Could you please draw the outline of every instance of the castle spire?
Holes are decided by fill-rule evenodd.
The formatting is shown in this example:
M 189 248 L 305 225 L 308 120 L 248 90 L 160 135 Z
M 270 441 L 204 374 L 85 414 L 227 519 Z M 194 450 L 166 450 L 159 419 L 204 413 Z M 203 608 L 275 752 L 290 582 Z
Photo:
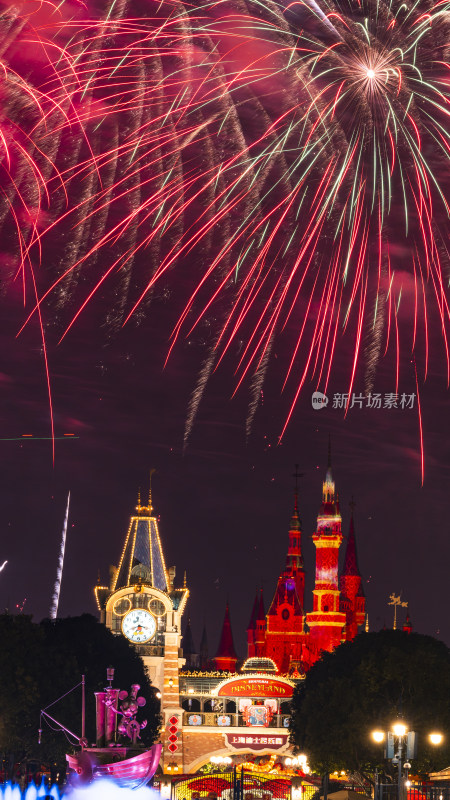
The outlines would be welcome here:
M 294 498 L 294 508 L 291 520 L 290 530 L 301 530 L 301 523 L 299 515 L 298 502 L 298 479 L 304 476 L 302 472 L 301 474 L 298 470 L 299 465 L 295 463 L 295 470 L 292 477 L 294 477 L 295 481 Z
M 403 626 L 403 631 L 409 634 L 411 633 L 413 629 L 409 613 L 407 611 L 406 620 Z
M 208 665 L 209 656 L 208 651 L 208 643 L 206 626 L 206 622 L 204 620 L 204 624 L 200 644 L 200 667 L 202 670 L 206 670 Z
M 265 624 L 265 614 L 264 603 L 263 590 L 261 587 L 260 591 L 259 596 L 258 610 L 255 622 L 264 622 Z
M 285 578 L 293 578 L 295 582 L 298 599 L 302 608 L 304 601 L 304 584 L 305 578 L 304 574 L 301 544 L 302 528 L 298 504 L 298 479 L 304 476 L 299 471 L 299 465 L 295 463 L 295 470 L 292 477 L 295 479 L 294 500 L 294 508 L 290 522 L 289 533 L 289 542 L 285 569 L 283 574 Z
M 252 631 L 254 630 L 257 617 L 258 609 L 259 593 L 257 589 L 253 605 L 250 619 L 247 627 L 247 631 Z
M 342 576 L 356 576 L 360 577 L 360 572 L 358 564 L 354 523 L 354 509 L 356 504 L 352 498 L 350 504 L 351 514 L 350 521 L 349 532 L 343 567 L 342 572 Z
M 151 492 L 149 498 L 149 506 L 141 505 L 141 494 L 139 489 L 135 513 L 131 518 L 119 565 L 116 571 L 112 590 L 115 591 L 141 582 L 153 587 L 166 592 L 169 588 L 169 578 L 166 567 L 160 539 L 157 519 L 152 515 Z
M 150 516 L 152 512 L 153 511 L 152 500 L 152 489 L 151 485 L 152 481 L 152 475 L 156 472 L 156 468 L 152 468 L 151 470 L 150 468 L 149 489 L 149 494 L 148 505 Z
M 347 618 L 340 608 L 340 594 L 338 568 L 339 554 L 339 549 L 343 539 L 341 528 L 342 521 L 340 513 L 339 504 L 331 471 L 331 440 L 329 436 L 328 447 L 328 465 L 325 479 L 322 489 L 322 502 L 317 521 L 317 528 L 312 538 L 316 549 L 316 559 L 315 582 L 313 593 L 313 611 L 307 614 L 307 620 L 310 631 L 311 639 L 318 648 L 331 650 L 340 643 L 343 629 Z
M 217 652 L 214 661 L 217 669 L 232 672 L 235 670 L 237 660 L 237 656 L 235 650 L 231 625 L 230 615 L 228 602 L 227 601 L 220 640 Z
M 195 647 L 192 633 L 191 624 L 191 620 L 189 616 L 185 629 L 182 640 L 183 655 L 186 660 L 186 665 L 187 669 L 191 669 L 194 667 L 195 651 Z
M 355 503 L 352 496 L 350 504 L 351 513 L 347 543 L 342 571 L 339 582 L 340 587 L 342 594 L 342 602 L 346 597 L 347 605 L 342 607 L 346 614 L 346 627 L 345 631 L 347 641 L 351 641 L 366 622 L 365 611 L 365 602 L 364 589 L 358 564 L 354 523 L 354 513 Z

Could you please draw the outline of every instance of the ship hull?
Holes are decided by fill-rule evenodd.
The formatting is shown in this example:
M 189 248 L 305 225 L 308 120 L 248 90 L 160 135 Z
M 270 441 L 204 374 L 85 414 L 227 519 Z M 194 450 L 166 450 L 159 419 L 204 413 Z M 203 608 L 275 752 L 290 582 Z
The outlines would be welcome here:
M 150 749 L 133 756 L 103 763 L 105 756 L 110 758 L 114 755 L 121 755 L 126 753 L 125 747 L 120 754 L 112 749 L 89 748 L 74 756 L 66 755 L 68 766 L 72 773 L 68 778 L 72 783 L 85 784 L 95 780 L 111 778 L 118 786 L 135 789 L 148 783 L 154 775 L 159 763 L 162 748 L 162 744 L 155 744 Z

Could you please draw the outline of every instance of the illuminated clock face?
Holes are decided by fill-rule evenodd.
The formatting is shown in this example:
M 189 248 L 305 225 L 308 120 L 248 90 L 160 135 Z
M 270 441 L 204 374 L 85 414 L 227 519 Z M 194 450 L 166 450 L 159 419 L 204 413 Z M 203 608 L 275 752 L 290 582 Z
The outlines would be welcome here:
M 146 610 L 137 608 L 130 611 L 124 615 L 122 622 L 122 632 L 130 641 L 137 644 L 141 644 L 149 641 L 154 635 L 156 631 L 156 621 L 153 615 Z

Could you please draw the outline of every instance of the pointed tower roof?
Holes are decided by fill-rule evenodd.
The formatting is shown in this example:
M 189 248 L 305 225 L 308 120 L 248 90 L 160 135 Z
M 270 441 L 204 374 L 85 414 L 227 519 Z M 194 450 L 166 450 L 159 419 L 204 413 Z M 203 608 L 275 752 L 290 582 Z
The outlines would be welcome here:
M 142 504 L 139 491 L 136 512 L 131 518 L 122 554 L 112 587 L 112 592 L 140 582 L 147 584 L 163 591 L 168 591 L 169 582 L 159 534 L 157 518 L 153 513 L 151 486 L 151 481 L 147 506 Z M 153 471 L 150 474 L 150 482 Z
M 200 655 L 202 662 L 208 660 L 208 644 L 206 627 L 206 623 L 204 623 L 200 644 Z
M 327 469 L 327 473 L 329 472 L 331 477 L 331 435 L 329 432 L 328 441 L 328 456 Z
M 298 505 L 298 493 L 296 489 L 294 497 L 294 508 L 291 519 L 289 531 L 301 531 L 301 522 L 299 514 Z
M 407 613 L 405 622 L 403 626 L 403 631 L 409 633 L 411 633 L 413 629 L 409 613 L 408 611 Z
M 265 622 L 266 617 L 265 613 L 264 604 L 263 589 L 261 588 L 260 590 L 258 608 L 256 620 L 256 622 Z
M 192 633 L 190 616 L 187 622 L 183 636 L 182 644 L 183 648 L 183 654 L 185 657 L 189 657 L 195 654 L 195 647 Z
M 250 620 L 246 630 L 254 630 L 256 622 L 258 612 L 259 596 L 258 590 L 257 589 L 252 609 Z
M 280 606 L 284 604 L 289 604 L 292 608 L 292 612 L 295 617 L 303 617 L 303 609 L 296 590 L 295 580 L 289 576 L 281 575 L 278 580 L 274 596 L 267 613 L 268 616 L 273 616 L 277 614 Z
M 338 517 L 340 520 L 339 496 L 336 490 L 331 467 L 331 437 L 329 434 L 328 447 L 328 453 L 327 470 L 325 480 L 322 485 L 322 503 L 318 519 L 326 520 L 327 517 Z
M 224 618 L 220 640 L 217 652 L 214 660 L 221 659 L 227 659 L 237 661 L 237 658 L 235 650 L 231 625 L 229 606 L 227 602 Z
M 349 531 L 342 572 L 342 576 L 356 576 L 360 577 L 360 573 L 358 564 L 355 533 L 354 528 L 354 518 L 353 514 L 355 505 L 353 498 L 350 504 L 351 512 Z
M 295 464 L 295 471 L 293 475 L 295 480 L 294 503 L 294 508 L 293 513 L 291 519 L 290 527 L 290 531 L 301 531 L 301 522 L 299 514 L 298 505 L 298 479 L 302 477 L 304 473 L 299 473 L 298 468 L 298 464 Z

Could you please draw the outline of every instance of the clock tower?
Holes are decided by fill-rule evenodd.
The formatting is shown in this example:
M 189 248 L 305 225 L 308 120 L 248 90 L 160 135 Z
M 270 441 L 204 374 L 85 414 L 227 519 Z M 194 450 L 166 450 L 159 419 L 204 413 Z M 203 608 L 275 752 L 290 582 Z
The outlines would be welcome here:
M 181 588 L 174 587 L 175 567 L 166 568 L 159 532 L 158 521 L 153 511 L 151 487 L 147 504 L 141 502 L 140 493 L 135 512 L 131 517 L 119 564 L 110 568 L 110 587 L 97 585 L 94 590 L 101 620 L 115 635 L 124 636 L 133 644 L 144 662 L 153 685 L 161 694 L 161 706 L 165 727 L 178 728 L 173 721 L 177 717 L 181 718 L 178 673 L 185 661 L 181 656 L 181 621 L 189 594 L 185 580 Z M 171 740 L 165 736 L 163 760 L 176 763 L 181 757 L 181 741 L 171 732 Z

